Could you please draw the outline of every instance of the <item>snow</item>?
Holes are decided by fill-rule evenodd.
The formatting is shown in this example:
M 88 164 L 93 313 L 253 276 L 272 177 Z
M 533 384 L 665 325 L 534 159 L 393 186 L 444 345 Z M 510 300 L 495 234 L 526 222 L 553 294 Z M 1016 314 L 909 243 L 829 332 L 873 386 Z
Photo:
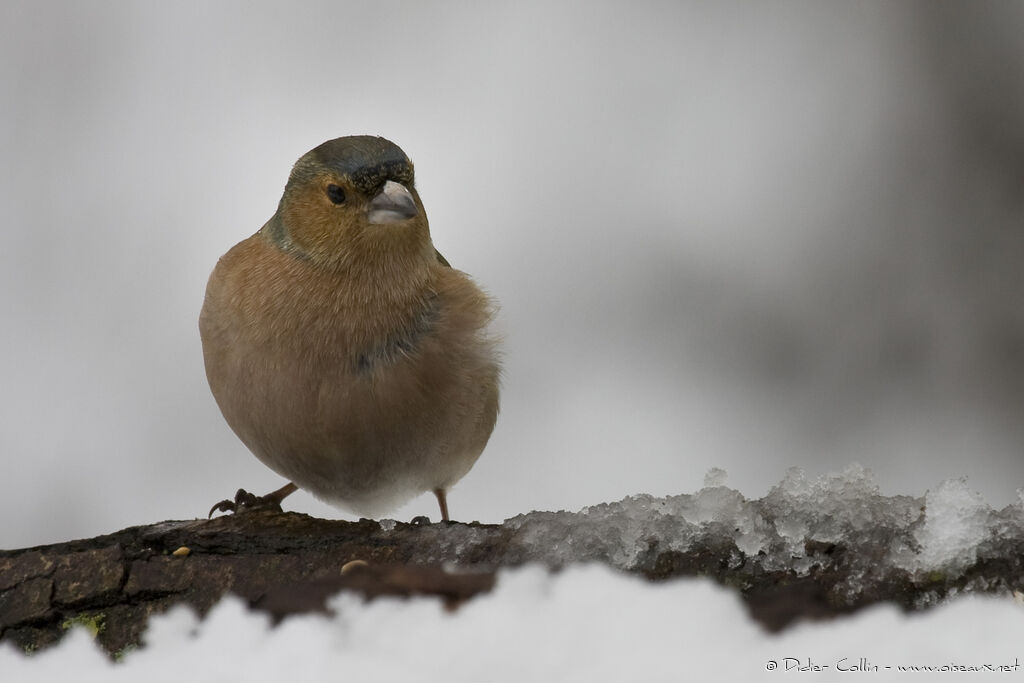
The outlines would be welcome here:
M 769 634 L 751 620 L 736 593 L 704 579 L 684 578 L 651 583 L 624 571 L 641 567 L 653 547 L 683 551 L 710 538 L 737 545 L 735 563 L 758 563 L 767 570 L 789 567 L 804 575 L 822 560 L 807 549 L 817 544 L 842 544 L 851 570 L 847 597 L 854 596 L 887 571 L 942 572 L 950 576 L 1022 537 L 1024 500 L 996 512 L 962 479 L 946 481 L 921 496 L 882 496 L 871 472 L 855 464 L 843 472 L 812 478 L 795 468 L 762 499 L 751 500 L 727 486 L 726 472 L 712 469 L 699 492 L 658 498 L 644 494 L 571 512 L 534 512 L 506 521 L 516 531 L 509 553 L 526 553 L 532 564 L 500 572 L 495 590 L 448 612 L 436 598 L 365 600 L 349 593 L 332 598 L 333 615 L 293 616 L 274 629 L 264 614 L 249 611 L 239 599 L 228 596 L 202 622 L 185 606 L 152 619 L 142 646 L 112 664 L 79 626 L 57 646 L 27 657 L 8 644 L 0 648 L 0 672 L 4 681 L 51 681 L 73 672 L 76 681 L 284 680 L 463 681 L 629 681 L 686 679 L 749 680 L 788 673 L 833 674 L 868 671 L 878 680 L 900 680 L 915 674 L 899 667 L 927 667 L 953 681 L 986 672 L 1021 672 L 1019 633 L 1023 613 L 1019 594 L 959 595 L 926 611 L 904 614 L 893 605 L 880 605 L 828 622 L 802 622 L 778 635 Z M 481 543 L 481 529 L 463 525 L 423 527 L 440 558 Z
M 529 557 L 557 567 L 579 559 L 598 560 L 624 570 L 640 569 L 652 546 L 663 550 L 688 551 L 695 542 L 715 538 L 734 543 L 747 559 L 770 571 L 792 569 L 805 576 L 819 563 L 808 550 L 808 544 L 843 544 L 851 563 L 878 578 L 888 569 L 921 572 L 957 573 L 975 562 L 979 548 L 998 555 L 1003 537 L 1024 535 L 1024 505 L 1021 501 L 996 512 L 963 479 L 949 480 L 921 496 L 883 496 L 872 472 L 855 463 L 842 472 L 812 479 L 796 467 L 762 499 L 751 500 L 725 485 L 726 473 L 716 467 L 706 476 L 707 487 L 695 493 L 656 498 L 646 495 L 630 496 L 618 502 L 587 507 L 579 512 L 531 512 L 506 521 L 519 531 L 519 543 L 537 551 Z
M 251 612 L 236 598 L 225 599 L 201 622 L 184 606 L 152 620 L 143 648 L 128 653 L 114 665 L 95 646 L 85 628 L 77 628 L 58 646 L 27 658 L 8 645 L 0 649 L 0 667 L 4 680 L 24 682 L 63 680 L 72 671 L 76 682 L 105 681 L 308 680 L 442 681 L 449 683 L 489 681 L 619 681 L 680 680 L 699 676 L 714 680 L 760 680 L 774 661 L 780 668 L 773 674 L 798 673 L 797 667 L 823 667 L 826 674 L 846 668 L 879 666 L 872 680 L 904 680 L 900 666 L 969 667 L 1018 665 L 1021 607 L 1008 599 L 968 597 L 918 615 L 904 616 L 892 607 L 876 607 L 851 618 L 796 627 L 779 636 L 768 635 L 750 621 L 736 595 L 705 580 L 689 579 L 653 584 L 599 565 L 575 566 L 553 575 L 536 566 L 502 572 L 496 590 L 450 613 L 434 598 L 364 600 L 347 594 L 332 601 L 336 615 L 292 617 L 273 629 L 264 615 Z
M 894 558 L 896 564 L 912 571 L 933 568 L 962 569 L 975 561 L 978 547 L 989 535 L 989 519 L 992 512 L 979 494 L 968 489 L 965 479 L 945 481 L 934 491 L 925 496 L 925 514 L 924 522 L 913 536 L 921 548 L 916 554 L 905 549 Z

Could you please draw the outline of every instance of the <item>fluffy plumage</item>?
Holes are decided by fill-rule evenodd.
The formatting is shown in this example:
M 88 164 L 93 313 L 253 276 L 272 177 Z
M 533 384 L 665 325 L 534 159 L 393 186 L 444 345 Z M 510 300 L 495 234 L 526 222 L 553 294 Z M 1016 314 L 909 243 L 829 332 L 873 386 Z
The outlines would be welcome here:
M 425 211 L 415 188 L 413 166 L 402 150 L 382 137 L 354 136 L 327 141 L 300 158 L 293 169 L 275 215 L 254 235 L 238 244 L 220 259 L 210 278 L 199 323 L 208 381 L 227 423 L 265 465 L 323 500 L 362 515 L 379 516 L 421 492 L 435 491 L 446 520 L 445 492 L 469 471 L 486 445 L 497 417 L 499 368 L 495 342 L 487 331 L 494 305 L 467 275 L 450 267 L 432 245 Z

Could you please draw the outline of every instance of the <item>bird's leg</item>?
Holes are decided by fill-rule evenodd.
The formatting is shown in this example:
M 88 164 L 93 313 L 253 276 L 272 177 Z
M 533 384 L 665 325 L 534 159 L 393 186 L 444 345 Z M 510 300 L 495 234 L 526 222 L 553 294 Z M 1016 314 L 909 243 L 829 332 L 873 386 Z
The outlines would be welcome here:
M 450 521 L 446 497 L 446 490 L 440 488 L 432 490 L 437 499 L 440 507 L 442 521 L 446 522 Z
M 234 500 L 223 500 L 215 504 L 209 512 L 208 517 L 212 517 L 213 512 L 231 512 L 238 513 L 243 511 L 269 509 L 281 512 L 281 501 L 299 488 L 293 483 L 289 483 L 282 487 L 263 496 L 256 496 L 242 489 L 237 490 Z

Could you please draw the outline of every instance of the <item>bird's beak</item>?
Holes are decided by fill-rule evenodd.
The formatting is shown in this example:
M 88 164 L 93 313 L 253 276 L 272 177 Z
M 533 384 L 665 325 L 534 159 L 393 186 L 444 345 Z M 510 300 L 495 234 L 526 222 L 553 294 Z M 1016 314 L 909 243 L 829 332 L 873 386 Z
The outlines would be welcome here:
M 373 197 L 368 206 L 368 221 L 372 224 L 387 224 L 399 222 L 417 216 L 417 209 L 412 195 L 406 187 L 399 183 L 388 180 L 377 195 Z

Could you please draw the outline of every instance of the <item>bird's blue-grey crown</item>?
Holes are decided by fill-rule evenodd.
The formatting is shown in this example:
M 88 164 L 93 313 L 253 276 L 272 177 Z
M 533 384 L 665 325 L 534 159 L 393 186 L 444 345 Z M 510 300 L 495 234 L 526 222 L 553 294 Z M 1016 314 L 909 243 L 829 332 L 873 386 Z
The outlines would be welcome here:
M 388 179 L 411 188 L 414 178 L 413 165 L 401 148 L 383 137 L 363 135 L 340 137 L 323 143 L 306 154 L 295 164 L 288 182 L 288 186 L 309 181 L 317 174 L 326 170 L 333 171 L 348 178 L 357 189 L 372 197 Z

